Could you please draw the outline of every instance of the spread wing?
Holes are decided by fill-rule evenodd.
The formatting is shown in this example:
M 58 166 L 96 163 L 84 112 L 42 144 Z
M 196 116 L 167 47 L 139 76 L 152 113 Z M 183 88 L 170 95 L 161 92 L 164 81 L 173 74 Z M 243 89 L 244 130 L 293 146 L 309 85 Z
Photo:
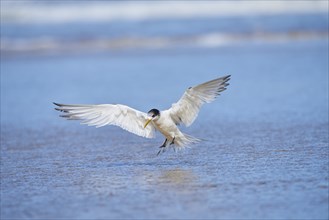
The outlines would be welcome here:
M 69 120 L 82 120 L 82 124 L 86 124 L 92 126 L 101 127 L 107 125 L 115 125 L 120 127 L 130 132 L 143 137 L 150 138 L 155 137 L 155 127 L 151 124 L 145 128 L 143 127 L 147 120 L 147 114 L 134 109 L 124 105 L 114 105 L 110 104 L 92 105 L 79 105 L 63 104 L 53 103 L 59 107 L 55 108 L 55 109 L 64 113 L 61 117 L 67 118 Z
M 219 96 L 222 91 L 226 90 L 226 86 L 230 85 L 227 83 L 230 79 L 230 75 L 228 75 L 223 77 L 215 79 L 193 87 L 188 88 L 180 99 L 177 103 L 172 104 L 172 107 L 168 110 L 172 118 L 176 124 L 182 123 L 189 127 L 193 123 L 197 116 L 200 110 L 201 106 L 205 103 L 209 103 L 213 101 L 217 96 Z

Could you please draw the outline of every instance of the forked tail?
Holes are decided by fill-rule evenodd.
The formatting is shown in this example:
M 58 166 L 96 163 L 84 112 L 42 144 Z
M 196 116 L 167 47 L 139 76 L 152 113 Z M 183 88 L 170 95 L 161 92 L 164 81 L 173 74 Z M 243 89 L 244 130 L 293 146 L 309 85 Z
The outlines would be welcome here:
M 165 152 L 168 147 L 172 147 L 175 151 L 185 149 L 183 148 L 188 147 L 193 144 L 200 142 L 201 140 L 192 136 L 185 134 L 181 133 L 179 136 L 175 136 L 171 143 L 166 139 L 162 146 L 160 146 L 160 149 L 158 153 L 157 152 L 157 156 L 162 153 Z
M 176 136 L 174 141 L 175 147 L 175 149 L 182 149 L 189 146 L 190 145 L 200 142 L 201 140 L 192 136 L 182 133 L 183 134 L 177 137 Z

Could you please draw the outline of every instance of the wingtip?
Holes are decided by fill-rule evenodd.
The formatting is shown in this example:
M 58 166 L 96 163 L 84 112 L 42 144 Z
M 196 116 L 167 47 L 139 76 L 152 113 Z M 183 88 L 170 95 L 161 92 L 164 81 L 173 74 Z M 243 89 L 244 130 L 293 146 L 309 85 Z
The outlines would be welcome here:
M 53 110 L 60 111 L 62 112 L 63 110 L 59 108 L 57 108 L 62 106 L 62 105 L 58 103 L 54 102 L 52 103 L 55 105 L 59 107 L 53 108 L 55 109 Z
M 231 78 L 230 79 L 231 75 L 227 75 L 223 77 L 223 81 L 226 82 L 230 80 Z

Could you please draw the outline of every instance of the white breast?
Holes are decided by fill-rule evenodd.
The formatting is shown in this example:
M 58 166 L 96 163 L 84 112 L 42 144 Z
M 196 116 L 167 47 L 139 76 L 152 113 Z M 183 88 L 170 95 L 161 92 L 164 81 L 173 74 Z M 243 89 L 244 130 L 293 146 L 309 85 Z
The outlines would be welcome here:
M 157 120 L 153 121 L 154 124 L 157 129 L 169 140 L 176 136 L 179 136 L 181 133 L 175 123 L 172 119 L 168 111 L 163 111 L 162 113 L 161 111 L 160 118 Z

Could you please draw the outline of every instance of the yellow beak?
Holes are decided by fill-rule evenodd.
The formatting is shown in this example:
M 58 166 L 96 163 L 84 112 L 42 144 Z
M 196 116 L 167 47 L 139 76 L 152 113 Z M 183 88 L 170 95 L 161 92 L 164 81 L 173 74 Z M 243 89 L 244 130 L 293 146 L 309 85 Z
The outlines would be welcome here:
M 145 124 L 144 127 L 145 129 L 146 127 L 152 120 L 153 119 L 148 119 Z

